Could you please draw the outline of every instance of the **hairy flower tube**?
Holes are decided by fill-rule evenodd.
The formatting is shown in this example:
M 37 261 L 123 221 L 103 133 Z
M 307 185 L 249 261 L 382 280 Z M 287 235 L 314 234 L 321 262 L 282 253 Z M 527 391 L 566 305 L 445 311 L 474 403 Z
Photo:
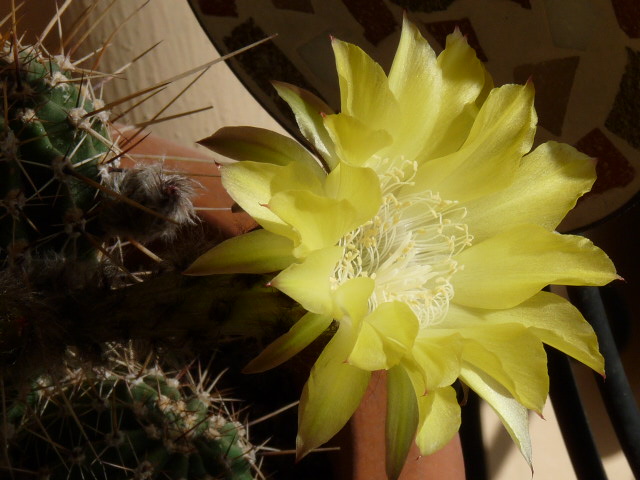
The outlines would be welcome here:
M 548 285 L 603 285 L 618 277 L 609 258 L 584 237 L 558 234 L 554 229 L 595 180 L 595 162 L 568 145 L 548 141 L 532 150 L 536 124 L 533 84 L 497 87 L 458 30 L 448 37 L 445 50 L 437 56 L 413 24 L 405 19 L 397 53 L 388 74 L 358 47 L 332 38 L 341 92 L 341 113 L 335 113 L 313 94 L 287 84 L 275 83 L 278 93 L 291 107 L 313 154 L 292 140 L 270 131 L 248 127 L 224 128 L 201 143 L 234 160 L 221 166 L 223 184 L 237 203 L 263 227 L 225 242 L 199 258 L 185 273 L 195 275 L 219 273 L 277 273 L 270 284 L 300 303 L 309 312 L 249 364 L 246 371 L 259 372 L 278 365 L 302 350 L 334 323 L 335 333 L 317 360 L 302 393 L 297 444 L 299 457 L 328 440 L 345 424 L 359 404 L 373 370 L 388 370 L 389 403 L 387 422 L 389 476 L 396 476 L 414 437 L 423 455 L 442 448 L 458 432 L 461 408 L 453 385 L 458 380 L 484 398 L 495 410 L 530 464 L 531 449 L 527 425 L 527 410 L 541 412 L 549 390 L 544 343 L 553 346 L 603 374 L 604 366 L 594 333 L 578 311 L 563 298 L 541 290 Z

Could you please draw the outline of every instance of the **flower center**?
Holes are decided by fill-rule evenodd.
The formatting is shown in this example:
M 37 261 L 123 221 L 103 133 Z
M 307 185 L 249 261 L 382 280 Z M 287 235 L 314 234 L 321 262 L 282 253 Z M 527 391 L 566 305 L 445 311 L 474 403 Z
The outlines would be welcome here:
M 416 315 L 422 328 L 439 323 L 445 317 L 454 292 L 450 281 L 455 272 L 461 268 L 453 258 L 471 243 L 472 238 L 463 220 L 466 215 L 466 209 L 459 207 L 455 201 L 444 200 L 436 193 L 428 191 L 406 195 L 399 195 L 402 186 L 410 183 L 418 166 L 411 163 L 413 172 L 406 181 L 403 170 L 396 168 L 381 176 L 383 199 L 379 211 L 371 220 L 344 236 L 339 243 L 345 250 L 345 254 L 335 269 L 332 281 L 335 288 L 353 277 L 369 277 L 375 280 L 375 289 L 369 300 L 370 312 L 380 303 L 398 301 L 406 303 Z

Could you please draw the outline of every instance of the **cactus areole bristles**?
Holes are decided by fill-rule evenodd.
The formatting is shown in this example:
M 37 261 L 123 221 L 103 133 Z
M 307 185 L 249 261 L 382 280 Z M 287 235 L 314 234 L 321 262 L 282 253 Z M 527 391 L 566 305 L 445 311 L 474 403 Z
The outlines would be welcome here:
M 23 47 L 8 42 L 3 45 L 0 55 L 0 83 L 2 99 L 2 115 L 0 121 L 0 197 L 1 213 L 0 238 L 3 258 L 14 259 L 31 251 L 44 249 L 68 255 L 79 256 L 85 255 L 90 244 L 84 237 L 85 232 L 99 232 L 95 219 L 97 194 L 96 189 L 72 175 L 72 170 L 87 178 L 99 181 L 100 164 L 106 162 L 112 147 L 105 114 L 89 115 L 103 102 L 96 98 L 89 84 L 63 68 L 61 59 L 48 57 L 35 47 Z
M 8 40 L 0 48 L 0 185 L 0 261 L 12 265 L 24 263 L 35 255 L 39 257 L 55 255 L 76 259 L 92 259 L 97 252 L 96 246 L 113 237 L 122 236 L 144 242 L 160 237 L 171 237 L 180 225 L 193 222 L 194 211 L 191 199 L 194 194 L 194 182 L 184 177 L 165 174 L 158 165 L 142 166 L 123 170 L 117 167 L 121 153 L 110 135 L 109 111 L 91 84 L 91 72 L 77 67 L 64 56 L 51 56 L 40 47 L 20 45 Z
M 158 368 L 146 368 L 134 363 L 123 363 L 115 368 L 99 371 L 69 369 L 66 379 L 54 381 L 46 377 L 40 379 L 26 403 L 15 405 L 8 414 L 13 432 L 9 439 L 13 473 L 20 478 L 21 472 L 29 472 L 26 478 L 78 480 L 171 479 L 187 479 L 254 480 L 256 448 L 247 441 L 245 427 L 234 418 L 228 403 L 209 385 L 194 381 L 189 375 L 179 376 L 169 374 Z

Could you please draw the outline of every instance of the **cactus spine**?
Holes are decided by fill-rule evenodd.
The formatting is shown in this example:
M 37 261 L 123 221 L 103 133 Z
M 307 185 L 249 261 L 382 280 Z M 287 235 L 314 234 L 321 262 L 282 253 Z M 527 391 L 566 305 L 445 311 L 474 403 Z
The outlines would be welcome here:
M 117 361 L 110 369 L 70 368 L 64 378 L 41 377 L 27 400 L 12 407 L 9 414 L 12 432 L 8 440 L 11 463 L 8 470 L 19 478 L 76 479 L 100 479 L 111 480 L 140 478 L 252 480 L 257 473 L 255 447 L 248 442 L 246 429 L 233 415 L 228 401 L 215 388 L 215 383 L 203 376 L 197 380 L 186 370 L 176 373 L 167 373 L 157 366 L 145 367 L 129 359 Z
M 246 276 L 188 279 L 178 273 L 202 252 L 189 243 L 179 249 L 177 262 L 129 262 L 125 244 L 144 250 L 143 245 L 157 239 L 171 240 L 180 227 L 194 223 L 193 197 L 196 185 L 186 176 L 166 173 L 160 165 L 120 165 L 129 147 L 113 139 L 109 108 L 92 84 L 109 76 L 80 66 L 64 55 L 52 55 L 40 44 L 22 45 L 14 23 L 9 30 L 0 33 L 0 295 L 0 384 L 2 391 L 5 455 L 0 461 L 0 477 L 10 471 L 11 478 L 84 479 L 156 478 L 248 480 L 259 474 L 255 464 L 255 450 L 246 439 L 245 429 L 201 380 L 193 382 L 186 368 L 176 375 L 145 367 L 126 357 L 101 369 L 69 366 L 64 377 L 59 374 L 71 351 L 83 358 L 99 358 L 112 343 L 141 338 L 154 346 L 197 345 L 197 352 L 212 352 L 221 335 L 260 336 L 276 323 L 287 329 L 301 312 L 257 277 Z M 19 390 L 34 378 L 39 380 L 27 393 Z M 139 92 L 144 96 L 165 84 Z M 72 2 L 66 0 L 59 14 Z
M 94 96 L 92 89 L 73 83 L 70 73 L 61 67 L 62 59 L 47 57 L 36 47 L 4 42 L 0 59 L 0 80 L 2 88 L 3 117 L 0 121 L 2 145 L 0 163 L 3 178 L 1 195 L 5 213 L 2 220 L 2 257 L 13 263 L 18 256 L 28 255 L 29 250 L 44 248 L 75 256 L 86 249 L 78 247 L 77 241 L 92 220 L 89 216 L 95 206 L 96 190 L 74 177 L 72 173 L 97 181 L 99 166 L 112 144 L 107 129 L 106 115 L 97 114 L 90 116 L 102 102 Z
M 191 222 L 194 214 L 190 199 L 194 192 L 192 182 L 176 175 L 165 175 L 158 166 L 122 170 L 118 168 L 119 148 L 110 135 L 109 112 L 85 76 L 91 73 L 77 67 L 63 56 L 50 56 L 40 46 L 24 46 L 14 41 L 5 41 L 0 54 L 0 84 L 3 116 L 0 120 L 0 173 L 4 181 L 0 184 L 0 204 L 5 210 L 1 217 L 0 260 L 14 266 L 19 258 L 27 262 L 34 256 L 41 257 L 55 253 L 66 258 L 83 258 L 90 249 L 95 257 L 97 248 L 111 237 L 124 234 L 134 239 L 147 241 L 159 236 L 170 236 L 178 225 Z

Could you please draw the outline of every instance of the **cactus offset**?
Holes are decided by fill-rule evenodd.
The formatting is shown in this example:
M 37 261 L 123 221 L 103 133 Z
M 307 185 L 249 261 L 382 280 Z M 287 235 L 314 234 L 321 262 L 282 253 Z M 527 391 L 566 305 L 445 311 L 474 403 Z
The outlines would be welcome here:
M 30 478 L 71 479 L 109 479 L 142 478 L 252 480 L 258 471 L 255 462 L 256 448 L 247 441 L 245 427 L 233 416 L 228 400 L 214 390 L 215 383 L 203 376 L 196 381 L 187 370 L 171 375 L 158 367 L 148 368 L 126 358 L 105 369 L 70 368 L 64 378 L 53 381 L 50 377 L 41 377 L 25 402 L 14 405 L 8 416 L 11 422 L 12 433 L 8 439 L 10 464 L 7 468 L 14 476 L 24 474 Z

